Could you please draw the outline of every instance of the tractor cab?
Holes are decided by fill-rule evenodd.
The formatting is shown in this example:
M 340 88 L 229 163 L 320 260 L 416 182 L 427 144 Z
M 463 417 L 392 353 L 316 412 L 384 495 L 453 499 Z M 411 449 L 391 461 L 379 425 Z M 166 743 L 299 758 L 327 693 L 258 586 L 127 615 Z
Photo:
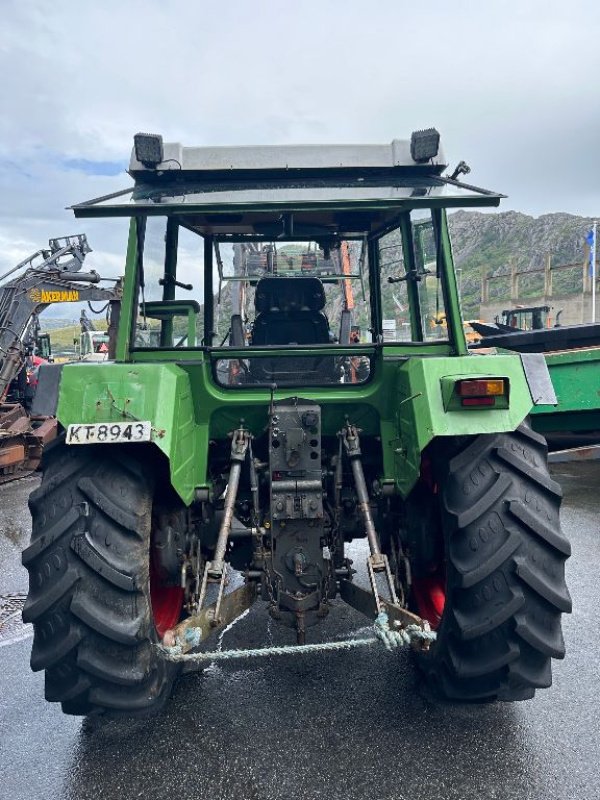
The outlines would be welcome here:
M 524 307 L 523 306 L 501 311 L 501 317 L 496 315 L 495 322 L 501 330 L 513 330 L 517 331 L 536 330 L 542 330 L 550 326 L 550 316 L 551 307 L 547 305 L 542 306 Z
M 350 384 L 349 359 L 360 356 L 369 367 L 361 373 L 373 378 L 385 352 L 459 355 L 467 352 L 444 209 L 497 205 L 501 196 L 442 175 L 446 167 L 437 132 L 432 129 L 386 146 L 189 148 L 162 142 L 161 136 L 137 135 L 129 171 L 135 182 L 131 189 L 73 207 L 77 217 L 131 216 L 126 285 L 117 360 L 192 360 L 203 352 L 216 385 L 239 391 L 262 384 L 317 386 Z M 352 328 L 362 330 L 362 342 L 350 337 Z M 290 358 L 287 369 L 279 359 Z

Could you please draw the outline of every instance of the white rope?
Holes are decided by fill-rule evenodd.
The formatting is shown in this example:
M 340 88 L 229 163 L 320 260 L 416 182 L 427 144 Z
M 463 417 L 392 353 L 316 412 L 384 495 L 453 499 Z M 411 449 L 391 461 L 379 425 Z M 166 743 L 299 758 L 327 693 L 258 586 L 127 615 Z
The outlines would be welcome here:
M 234 649 L 222 651 L 213 651 L 198 653 L 183 653 L 181 642 L 173 647 L 157 646 L 165 660 L 179 663 L 190 662 L 224 661 L 245 658 L 254 658 L 287 655 L 299 655 L 326 651 L 349 650 L 359 647 L 370 646 L 379 641 L 389 650 L 410 646 L 413 641 L 434 642 L 436 637 L 436 633 L 415 624 L 396 630 L 390 629 L 387 613 L 381 612 L 377 617 L 374 624 L 374 637 L 345 640 L 341 641 L 288 646 L 273 646 L 251 649 Z M 200 644 L 201 631 L 196 628 L 188 628 L 185 632 L 185 644 L 194 648 Z

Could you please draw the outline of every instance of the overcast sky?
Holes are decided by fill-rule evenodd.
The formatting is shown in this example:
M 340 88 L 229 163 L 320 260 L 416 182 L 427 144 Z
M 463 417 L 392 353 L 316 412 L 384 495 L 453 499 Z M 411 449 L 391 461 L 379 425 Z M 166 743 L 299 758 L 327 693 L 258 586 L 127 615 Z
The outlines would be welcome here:
M 95 252 L 87 262 L 102 273 L 115 275 L 122 271 L 127 226 L 121 221 L 76 221 L 64 206 L 130 185 L 125 171 L 135 131 L 151 131 L 187 145 L 278 143 L 388 142 L 423 127 L 437 126 L 449 163 L 464 159 L 472 166 L 471 182 L 510 195 L 501 207 L 536 215 L 559 211 L 600 217 L 600 4 L 581 0 L 445 0 L 298 0 L 294 3 L 271 0 L 101 0 L 1 0 L 0 82 L 0 273 L 56 236 L 85 231 Z

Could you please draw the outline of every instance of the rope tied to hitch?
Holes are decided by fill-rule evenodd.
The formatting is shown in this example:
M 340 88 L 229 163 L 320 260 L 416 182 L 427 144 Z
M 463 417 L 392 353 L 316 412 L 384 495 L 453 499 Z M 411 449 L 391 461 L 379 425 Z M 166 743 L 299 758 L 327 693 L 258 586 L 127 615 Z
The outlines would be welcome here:
M 411 624 L 403 628 L 391 629 L 387 613 L 383 611 L 378 614 L 373 626 L 374 636 L 347 640 L 300 645 L 278 646 L 250 649 L 234 649 L 222 651 L 213 651 L 198 653 L 183 653 L 183 647 L 192 648 L 199 646 L 201 639 L 201 632 L 199 628 L 190 628 L 186 629 L 183 639 L 174 646 L 157 645 L 160 652 L 166 660 L 174 662 L 204 662 L 233 660 L 242 658 L 265 657 L 284 655 L 296 655 L 326 651 L 349 650 L 381 642 L 388 651 L 411 646 L 415 642 L 420 642 L 424 647 L 436 640 L 436 633 L 430 630 L 427 622 L 423 628 L 416 624 Z
M 436 640 L 436 633 L 430 630 L 428 624 L 423 628 L 416 624 L 411 624 L 403 628 L 395 629 L 390 628 L 387 612 L 383 611 L 378 614 L 373 626 L 374 628 L 375 637 L 381 641 L 387 650 L 392 650 L 396 648 L 407 647 L 412 645 L 413 641 L 432 642 Z

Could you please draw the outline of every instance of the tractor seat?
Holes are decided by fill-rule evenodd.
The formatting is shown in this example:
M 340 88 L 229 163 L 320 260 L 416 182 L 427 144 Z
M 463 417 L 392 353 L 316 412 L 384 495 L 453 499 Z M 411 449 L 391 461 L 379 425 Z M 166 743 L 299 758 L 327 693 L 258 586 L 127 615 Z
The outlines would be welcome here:
M 318 278 L 264 278 L 258 282 L 255 294 L 255 308 L 257 313 L 252 330 L 252 346 L 300 344 L 327 344 L 330 340 L 328 320 L 322 310 L 325 305 L 325 295 L 323 285 Z
M 325 294 L 323 285 L 318 278 L 304 277 L 300 278 L 262 278 L 257 285 L 255 295 L 255 307 L 257 314 L 253 325 L 251 344 L 255 346 L 274 346 L 327 344 L 331 341 L 328 320 L 322 310 L 325 305 Z M 339 371 L 336 357 L 322 355 L 306 357 L 295 357 L 291 354 L 285 357 L 251 359 L 249 366 L 253 378 L 259 382 L 292 383 L 299 380 L 304 383 L 334 382 Z

